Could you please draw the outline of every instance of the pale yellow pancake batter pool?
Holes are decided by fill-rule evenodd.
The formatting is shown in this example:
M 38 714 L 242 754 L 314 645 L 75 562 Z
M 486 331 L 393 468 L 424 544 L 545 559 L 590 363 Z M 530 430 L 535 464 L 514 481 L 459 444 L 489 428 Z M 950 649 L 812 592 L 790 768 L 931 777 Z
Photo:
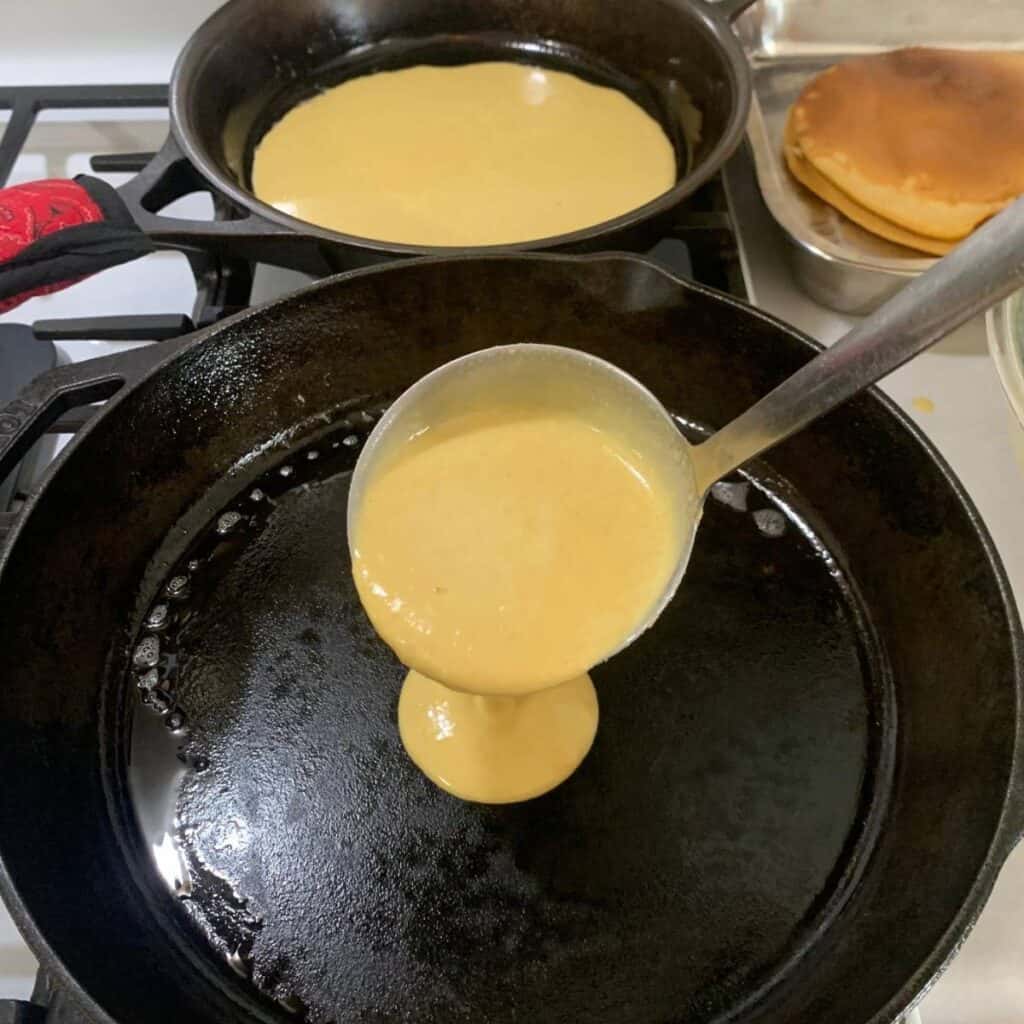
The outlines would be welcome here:
M 453 688 L 484 695 L 520 695 L 577 678 L 610 655 L 633 632 L 665 590 L 678 562 L 682 531 L 680 494 L 661 478 L 657 465 L 643 463 L 627 442 L 578 415 L 503 409 L 449 419 L 402 445 L 366 483 L 356 525 L 354 575 L 362 602 L 379 634 L 406 665 Z
M 435 783 L 462 798 L 497 803 L 527 799 L 552 789 L 575 770 L 591 746 L 598 722 L 598 702 L 587 671 L 619 648 L 646 620 L 674 576 L 698 506 L 687 467 L 679 466 L 676 429 L 620 416 L 614 391 L 600 389 L 596 379 L 558 380 L 558 363 L 543 364 L 516 379 L 514 353 L 509 373 L 492 369 L 493 379 L 465 376 L 441 391 L 425 420 L 415 419 L 371 468 L 353 517 L 353 572 L 360 598 L 378 632 L 411 670 L 399 701 L 399 732 L 412 759 Z M 463 409 L 452 387 L 472 396 L 473 408 Z
M 418 245 L 465 246 L 515 243 L 573 231 L 625 214 L 671 189 L 677 176 L 674 149 L 657 121 L 619 91 L 594 85 L 568 73 L 504 62 L 491 62 L 449 67 L 421 66 L 355 78 L 293 108 L 266 134 L 255 151 L 251 180 L 256 195 L 283 212 L 312 223 L 365 238 Z

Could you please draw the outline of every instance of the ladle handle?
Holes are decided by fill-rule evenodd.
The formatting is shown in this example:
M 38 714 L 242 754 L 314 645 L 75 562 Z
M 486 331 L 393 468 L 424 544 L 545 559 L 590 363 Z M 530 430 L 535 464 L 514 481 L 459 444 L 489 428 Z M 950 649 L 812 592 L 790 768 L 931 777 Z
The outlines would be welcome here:
M 1024 197 L 1005 209 L 831 346 L 693 451 L 698 484 L 703 494 L 713 483 L 769 447 L 776 444 L 894 370 L 1024 284 Z

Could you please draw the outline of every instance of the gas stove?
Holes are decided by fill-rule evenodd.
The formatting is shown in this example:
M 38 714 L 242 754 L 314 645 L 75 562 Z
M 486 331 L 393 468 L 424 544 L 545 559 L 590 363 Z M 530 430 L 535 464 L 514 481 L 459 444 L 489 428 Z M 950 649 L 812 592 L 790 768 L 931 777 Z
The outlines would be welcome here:
M 0 401 L 5 401 L 33 377 L 56 364 L 84 360 L 177 336 L 245 307 L 278 297 L 312 280 L 300 273 L 213 256 L 199 250 L 159 252 L 91 278 L 64 292 L 34 299 L 0 317 Z M 166 135 L 166 88 L 160 85 L 103 85 L 95 75 L 111 65 L 103 58 L 102 27 L 85 32 L 93 51 L 63 53 L 62 68 L 92 85 L 42 84 L 42 70 L 54 68 L 52 44 L 48 63 L 26 59 L 11 65 L 19 87 L 0 89 L 0 118 L 8 110 L 7 131 L 0 145 L 0 184 L 93 172 L 117 187 L 139 168 Z M 983 323 L 977 321 L 888 378 L 882 387 L 917 423 L 944 454 L 976 502 L 993 535 L 1019 597 L 1024 594 L 1024 536 L 1017 526 L 1024 501 L 1024 475 L 1013 459 L 1010 440 L 1012 423 L 987 354 Z M 784 242 L 760 198 L 748 152 L 742 147 L 721 175 L 694 198 L 673 237 L 661 241 L 649 254 L 677 272 L 748 300 L 829 344 L 855 322 L 823 308 L 800 292 L 786 264 Z M 924 1000 L 920 1012 L 928 1024 L 1013 1024 L 1024 1019 L 1024 854 L 1023 849 L 1007 864 L 991 901 L 956 962 Z M 172 56 L 189 29 L 215 5 L 211 0 L 190 0 L 175 16 L 163 11 L 165 36 L 137 21 L 116 28 L 136 39 L 131 58 L 115 60 L 116 76 L 168 74 Z M 48 463 L 96 409 L 88 406 L 65 413 L 23 462 L 17 477 L 0 485 L 0 519 L 15 509 Z M 34 983 L 35 961 L 0 907 L 0 998 L 27 998 Z M 181 198 L 167 213 L 190 219 L 208 219 L 222 212 L 212 195 L 200 193 Z

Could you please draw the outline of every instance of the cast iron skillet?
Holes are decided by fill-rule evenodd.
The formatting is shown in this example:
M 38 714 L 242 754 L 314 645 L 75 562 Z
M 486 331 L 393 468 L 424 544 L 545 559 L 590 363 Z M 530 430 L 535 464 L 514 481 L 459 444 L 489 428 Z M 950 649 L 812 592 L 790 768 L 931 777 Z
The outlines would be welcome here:
M 575 232 L 511 246 L 457 250 L 474 253 L 547 249 L 586 251 L 646 248 L 670 229 L 673 210 L 719 170 L 744 135 L 750 100 L 749 68 L 729 22 L 754 0 L 631 0 L 626 7 L 601 0 L 287 0 L 230 0 L 197 30 L 180 53 L 170 84 L 170 132 L 164 147 L 147 168 L 119 190 L 135 220 L 159 246 L 196 246 L 319 274 L 406 256 L 457 251 L 374 241 L 324 229 L 286 215 L 254 198 L 248 181 L 253 149 L 266 130 L 293 104 L 349 77 L 418 63 L 462 63 L 484 59 L 512 60 L 562 68 L 626 92 L 660 121 L 676 147 L 680 174 L 676 185 L 661 197 L 616 219 Z M 190 221 L 159 215 L 159 211 L 183 194 L 210 188 L 238 214 L 234 220 Z M 703 115 L 700 142 L 689 151 L 683 134 L 686 95 Z
M 686 581 L 656 629 L 595 674 L 603 707 L 600 738 L 579 773 L 545 798 L 504 809 L 469 805 L 442 794 L 409 765 L 396 738 L 392 712 L 402 671 L 370 629 L 349 583 L 344 526 L 346 477 L 376 409 L 426 371 L 462 353 L 503 341 L 547 341 L 589 349 L 639 376 L 694 433 L 725 423 L 811 356 L 815 346 L 779 322 L 633 256 L 437 258 L 342 275 L 163 347 L 56 370 L 0 414 L 1 470 L 65 404 L 118 393 L 58 462 L 11 530 L 0 564 L 0 810 L 3 895 L 64 1000 L 56 1019 L 94 1022 L 385 1021 L 702 1022 L 874 1024 L 891 1021 L 921 994 L 969 929 L 1023 826 L 1020 631 L 1005 578 L 978 515 L 937 454 L 881 396 L 867 393 L 773 450 L 769 462 L 717 489 L 709 503 Z M 141 825 L 154 809 L 131 791 L 156 732 L 180 757 L 175 827 L 193 878 L 186 900 L 160 882 Z

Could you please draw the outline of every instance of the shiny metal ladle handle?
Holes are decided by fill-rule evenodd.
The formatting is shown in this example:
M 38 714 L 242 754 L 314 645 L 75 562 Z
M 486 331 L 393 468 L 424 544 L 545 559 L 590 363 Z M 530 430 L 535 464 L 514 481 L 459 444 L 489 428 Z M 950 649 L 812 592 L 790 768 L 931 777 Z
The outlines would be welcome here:
M 958 326 L 1024 285 L 1024 197 L 990 220 L 931 268 L 837 341 L 734 420 L 692 451 L 699 490 L 704 494 L 712 484 L 764 450 L 775 445 L 894 370 L 950 333 Z

